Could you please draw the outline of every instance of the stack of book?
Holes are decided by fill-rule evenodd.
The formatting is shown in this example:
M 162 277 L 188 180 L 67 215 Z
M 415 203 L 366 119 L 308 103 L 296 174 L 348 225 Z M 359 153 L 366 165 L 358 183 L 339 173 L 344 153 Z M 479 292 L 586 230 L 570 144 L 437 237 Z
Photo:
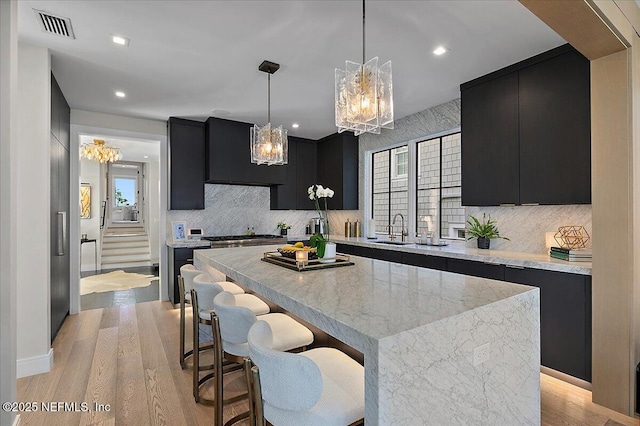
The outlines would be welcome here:
M 592 249 L 571 249 L 559 247 L 551 247 L 550 252 L 550 256 L 555 259 L 566 260 L 564 261 L 587 262 L 592 262 Z

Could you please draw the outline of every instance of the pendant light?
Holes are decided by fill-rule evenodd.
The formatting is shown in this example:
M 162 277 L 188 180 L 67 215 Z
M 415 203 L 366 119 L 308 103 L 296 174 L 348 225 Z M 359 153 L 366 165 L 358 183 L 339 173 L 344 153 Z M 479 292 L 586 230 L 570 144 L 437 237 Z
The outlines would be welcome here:
M 272 128 L 270 116 L 270 82 L 271 74 L 273 74 L 279 69 L 280 65 L 276 63 L 264 60 L 259 66 L 259 70 L 268 74 L 268 115 L 267 124 L 263 126 L 254 125 L 251 131 L 251 162 L 256 164 L 279 165 L 286 165 L 288 162 L 288 147 L 287 130 L 281 126 Z
M 392 82 L 392 69 L 390 60 L 378 68 L 378 56 L 366 62 L 365 44 L 366 40 L 365 25 L 365 1 L 362 0 L 362 64 L 346 61 L 346 70 L 335 69 L 335 121 L 340 133 L 347 130 L 353 131 L 356 136 L 366 132 L 375 134 L 379 134 L 381 128 L 394 129 Z
M 80 148 L 80 154 L 82 158 L 93 160 L 103 163 L 119 161 L 122 157 L 120 150 L 106 145 L 104 140 L 94 139 L 92 144 L 83 144 Z

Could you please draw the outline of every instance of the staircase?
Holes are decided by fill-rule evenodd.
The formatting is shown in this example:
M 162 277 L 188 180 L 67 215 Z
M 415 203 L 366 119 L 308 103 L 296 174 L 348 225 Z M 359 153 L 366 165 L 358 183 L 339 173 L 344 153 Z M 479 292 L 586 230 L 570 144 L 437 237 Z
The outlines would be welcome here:
M 101 265 L 103 269 L 123 268 L 146 266 L 150 266 L 150 251 L 148 235 L 141 224 L 134 222 L 129 223 L 123 222 L 110 224 L 103 234 L 102 240 L 101 261 Z

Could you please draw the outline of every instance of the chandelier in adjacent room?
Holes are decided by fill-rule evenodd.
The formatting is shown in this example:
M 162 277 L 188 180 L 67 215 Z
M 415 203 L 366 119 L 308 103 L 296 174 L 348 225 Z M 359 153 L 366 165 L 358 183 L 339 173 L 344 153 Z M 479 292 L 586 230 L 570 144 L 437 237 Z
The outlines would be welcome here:
M 365 1 L 362 0 L 362 35 L 363 39 L 362 50 L 362 64 L 346 61 L 346 70 L 335 69 L 335 120 L 339 133 L 349 129 L 357 136 L 365 132 L 379 134 L 381 128 L 394 129 L 392 82 L 391 60 L 378 67 L 378 56 L 366 62 L 365 49 Z
M 91 160 L 99 161 L 101 163 L 114 162 L 122 159 L 122 155 L 119 149 L 107 146 L 104 140 L 94 139 L 92 144 L 83 144 L 80 148 L 80 153 L 81 157 Z
M 251 162 L 256 164 L 279 165 L 284 165 L 288 163 L 288 147 L 287 130 L 281 126 L 275 127 L 271 126 L 270 111 L 270 77 L 279 69 L 280 65 L 266 60 L 259 65 L 259 70 L 268 73 L 268 115 L 267 124 L 263 126 L 254 125 L 251 131 Z

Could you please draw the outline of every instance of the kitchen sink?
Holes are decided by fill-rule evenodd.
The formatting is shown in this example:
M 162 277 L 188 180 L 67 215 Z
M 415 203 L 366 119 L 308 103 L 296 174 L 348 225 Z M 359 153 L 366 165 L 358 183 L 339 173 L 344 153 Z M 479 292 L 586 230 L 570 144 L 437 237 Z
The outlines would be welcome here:
M 407 245 L 414 244 L 410 242 L 394 241 L 376 241 L 374 242 L 380 244 L 399 245 Z

